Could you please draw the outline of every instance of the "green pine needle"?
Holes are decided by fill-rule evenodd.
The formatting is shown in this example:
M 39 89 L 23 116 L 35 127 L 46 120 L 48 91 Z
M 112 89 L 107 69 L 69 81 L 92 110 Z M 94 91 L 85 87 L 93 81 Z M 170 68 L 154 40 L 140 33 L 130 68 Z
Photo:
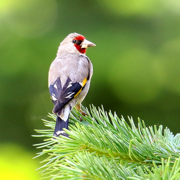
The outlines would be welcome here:
M 65 130 L 69 137 L 69 138 L 62 136 L 54 139 L 52 138 L 55 124 L 56 116 L 50 113 L 49 116 L 52 120 L 43 120 L 44 124 L 47 128 L 42 130 L 34 130 L 40 135 L 34 135 L 34 137 L 44 137 L 44 142 L 33 145 L 43 150 L 35 156 L 37 157 L 46 155 L 46 159 L 42 162 L 43 166 L 39 168 L 40 172 L 43 177 L 47 177 L 51 179 L 62 179 L 75 180 L 79 179 L 98 180 L 139 179 L 156 180 L 160 179 L 164 180 L 168 179 L 173 180 L 180 179 L 180 134 L 175 135 L 167 128 L 163 129 L 163 126 L 146 127 L 144 121 L 138 119 L 138 124 L 136 128 L 133 119 L 129 117 L 129 123 L 127 123 L 123 117 L 119 118 L 115 113 L 110 112 L 108 113 L 104 111 L 103 107 L 97 108 L 91 105 L 90 110 L 84 108 L 84 110 L 89 116 L 83 116 L 75 109 L 73 109 L 70 118 L 70 126 L 69 130 Z

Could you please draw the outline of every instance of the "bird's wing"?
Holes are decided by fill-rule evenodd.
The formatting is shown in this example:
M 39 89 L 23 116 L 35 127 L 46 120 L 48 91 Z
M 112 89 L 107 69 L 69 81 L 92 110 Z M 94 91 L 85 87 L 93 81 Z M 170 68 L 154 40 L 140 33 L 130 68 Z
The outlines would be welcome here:
M 53 110 L 54 113 L 58 113 L 62 108 L 63 107 L 70 101 L 75 97 L 82 91 L 86 84 L 87 80 L 87 78 L 83 78 L 85 79 L 81 82 L 77 82 L 73 83 L 69 77 L 67 78 L 66 83 L 62 86 L 60 77 L 53 83 L 55 84 L 50 85 L 49 88 L 50 93 L 52 100 L 55 105 L 54 109 Z

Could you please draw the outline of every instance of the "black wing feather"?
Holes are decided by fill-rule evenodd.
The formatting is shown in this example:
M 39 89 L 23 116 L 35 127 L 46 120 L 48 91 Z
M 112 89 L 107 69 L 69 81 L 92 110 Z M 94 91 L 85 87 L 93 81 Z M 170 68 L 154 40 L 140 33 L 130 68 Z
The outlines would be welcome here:
M 50 85 L 49 88 L 50 95 L 53 103 L 56 104 L 59 96 L 60 96 L 61 90 L 62 92 L 62 87 L 60 77 L 58 78 L 57 79 L 54 83 L 55 84 Z
M 82 87 L 79 82 L 73 83 L 72 83 L 71 79 L 68 77 L 65 84 L 64 85 L 62 89 L 61 82 L 60 78 L 57 79 L 53 85 L 50 85 L 49 89 L 51 97 L 53 102 L 55 105 L 53 111 L 55 113 L 59 113 L 64 106 L 70 101 L 74 98 L 74 97 L 82 88 Z M 54 86 L 55 83 L 57 87 L 57 90 Z M 55 100 L 52 99 L 57 99 Z M 55 97 L 52 97 L 53 96 Z

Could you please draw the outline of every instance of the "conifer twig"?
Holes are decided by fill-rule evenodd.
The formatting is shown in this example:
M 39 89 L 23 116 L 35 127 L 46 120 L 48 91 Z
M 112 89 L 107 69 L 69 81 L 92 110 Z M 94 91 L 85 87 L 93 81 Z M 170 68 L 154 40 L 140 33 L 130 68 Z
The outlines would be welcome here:
M 42 120 L 47 128 L 47 129 L 35 131 L 41 135 L 35 135 L 35 137 L 45 137 L 44 142 L 34 145 L 43 150 L 35 157 L 39 157 L 45 154 L 49 156 L 42 162 L 41 174 L 52 179 L 83 179 L 98 180 L 135 179 L 157 179 L 160 177 L 163 179 L 180 179 L 180 159 L 180 134 L 175 135 L 167 128 L 163 129 L 163 126 L 146 127 L 145 122 L 139 119 L 137 127 L 135 125 L 133 119 L 129 116 L 129 125 L 123 117 L 119 118 L 116 114 L 108 113 L 104 111 L 103 107 L 97 108 L 91 105 L 90 110 L 84 108 L 84 110 L 89 116 L 82 116 L 75 108 L 71 113 L 69 130 L 65 130 L 68 135 L 69 133 L 69 138 L 62 136 L 55 139 L 52 138 L 56 116 L 49 113 L 49 117 L 54 121 Z M 83 121 L 79 122 L 80 116 Z

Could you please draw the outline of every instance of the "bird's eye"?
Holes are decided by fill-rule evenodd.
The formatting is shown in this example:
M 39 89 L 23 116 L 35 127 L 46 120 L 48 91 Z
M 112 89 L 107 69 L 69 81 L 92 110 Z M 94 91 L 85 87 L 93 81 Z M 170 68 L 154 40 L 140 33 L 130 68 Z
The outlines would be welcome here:
M 75 43 L 78 41 L 75 39 L 74 38 L 72 42 Z

